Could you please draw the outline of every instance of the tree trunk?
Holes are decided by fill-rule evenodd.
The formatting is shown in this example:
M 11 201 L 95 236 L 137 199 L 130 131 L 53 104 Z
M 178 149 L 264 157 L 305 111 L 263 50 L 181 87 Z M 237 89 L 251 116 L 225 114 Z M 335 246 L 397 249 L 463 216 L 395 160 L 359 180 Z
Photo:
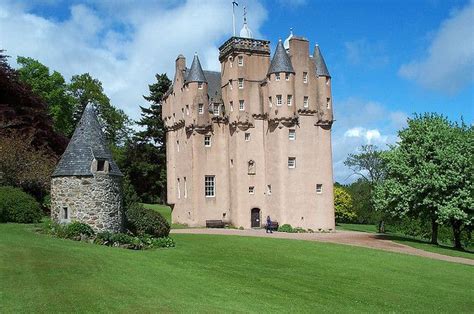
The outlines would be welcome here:
M 462 249 L 461 238 L 461 223 L 459 220 L 456 220 L 452 221 L 452 227 L 454 238 L 454 247 L 457 249 Z
M 438 236 L 438 224 L 435 217 L 434 216 L 431 220 L 431 227 L 432 231 L 431 238 L 431 243 L 436 245 L 439 243 L 437 242 Z

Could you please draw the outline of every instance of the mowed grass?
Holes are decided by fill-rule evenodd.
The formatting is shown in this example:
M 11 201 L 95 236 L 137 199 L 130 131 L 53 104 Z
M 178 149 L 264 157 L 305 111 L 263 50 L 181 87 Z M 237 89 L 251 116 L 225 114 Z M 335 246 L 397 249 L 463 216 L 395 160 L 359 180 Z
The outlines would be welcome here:
M 171 209 L 170 207 L 166 205 L 156 204 L 144 204 L 143 203 L 144 207 L 154 210 L 158 212 L 170 223 L 171 223 Z
M 362 248 L 305 241 L 229 236 L 193 235 L 173 235 L 177 243 L 177 248 L 142 251 L 132 251 L 58 239 L 35 233 L 30 225 L 0 224 L 0 312 L 260 312 L 397 312 L 401 311 L 420 312 L 471 312 L 474 307 L 474 268 L 470 266 Z

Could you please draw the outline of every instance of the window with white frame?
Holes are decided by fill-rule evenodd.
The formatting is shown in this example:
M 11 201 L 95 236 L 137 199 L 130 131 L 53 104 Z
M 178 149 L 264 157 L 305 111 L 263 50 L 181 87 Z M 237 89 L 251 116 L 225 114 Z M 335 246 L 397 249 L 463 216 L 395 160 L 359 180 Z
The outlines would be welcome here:
M 253 186 L 249 186 L 249 194 L 255 194 L 255 187 Z
M 267 195 L 271 195 L 272 193 L 272 186 L 271 185 L 267 185 Z
M 231 91 L 233 88 L 233 84 L 232 80 L 233 79 L 229 80 L 229 87 Z
M 238 56 L 238 66 L 243 66 L 243 56 Z
M 205 178 L 205 197 L 215 197 L 215 176 L 213 175 L 206 175 Z
M 294 157 L 288 157 L 288 168 L 292 168 L 291 169 L 296 167 L 296 158 Z
M 184 198 L 187 198 L 187 182 L 186 177 L 182 178 L 184 179 Z
M 330 98 L 327 98 L 326 106 L 328 110 L 329 108 L 330 110 L 331 104 Z
M 270 96 L 268 98 L 269 102 L 269 106 L 271 109 L 272 105 L 272 97 Z
M 277 103 L 276 102 L 277 106 L 281 106 L 282 104 L 282 95 L 276 95 Z
M 204 138 L 204 146 L 206 147 L 210 147 L 211 145 L 211 136 L 209 135 L 205 135 Z
M 296 130 L 294 129 L 289 129 L 289 133 L 288 136 L 289 140 L 294 141 L 296 138 Z
M 177 196 L 179 200 L 181 197 L 180 183 L 180 179 L 178 177 L 177 180 Z
M 308 108 L 309 106 L 309 100 L 308 96 L 304 96 L 303 105 L 304 108 Z
M 200 103 L 199 105 L 198 103 L 198 112 L 199 114 L 203 114 L 204 112 L 204 104 Z
M 292 106 L 292 95 L 287 95 L 287 104 L 288 106 Z
M 244 80 L 243 78 L 239 78 L 238 81 L 238 87 L 239 89 L 243 89 L 244 87 Z
M 246 132 L 244 136 L 245 140 L 246 141 L 250 141 L 250 133 Z
M 239 100 L 239 109 L 240 111 L 244 111 L 245 109 L 245 105 L 244 100 Z
M 308 73 L 307 72 L 303 72 L 303 83 L 308 83 Z
M 285 80 L 288 81 L 289 81 L 290 75 L 290 73 L 285 73 Z
M 276 73 L 275 75 L 275 79 L 276 81 L 280 81 L 280 73 Z
M 213 107 L 213 114 L 216 116 L 220 115 L 219 114 L 219 108 L 220 108 L 219 104 L 214 104 Z
M 234 110 L 233 101 L 230 101 L 230 111 L 233 112 Z
M 316 192 L 317 194 L 321 194 L 322 192 L 322 184 L 316 184 Z
M 189 105 L 186 105 L 186 115 L 189 116 Z

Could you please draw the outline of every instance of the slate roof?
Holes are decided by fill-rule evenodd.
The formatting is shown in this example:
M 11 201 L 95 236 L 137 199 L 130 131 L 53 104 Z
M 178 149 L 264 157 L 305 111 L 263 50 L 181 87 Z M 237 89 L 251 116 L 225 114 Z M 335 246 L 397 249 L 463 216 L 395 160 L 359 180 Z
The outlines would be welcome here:
M 78 124 L 73 135 L 52 176 L 52 177 L 67 176 L 93 176 L 91 169 L 91 164 L 94 158 L 98 158 L 108 160 L 110 167 L 108 175 L 119 176 L 123 175 L 114 161 L 110 152 L 107 146 L 106 140 L 96 115 L 95 109 L 90 103 L 85 109 L 81 119 Z
M 322 76 L 331 77 L 319 47 L 317 44 L 314 51 L 313 57 L 316 67 L 316 72 L 317 76 Z
M 270 65 L 267 75 L 274 73 L 286 72 L 287 73 L 295 73 L 290 59 L 284 47 L 282 42 L 280 40 L 276 48 L 276 50 L 273 58 Z
M 221 73 L 216 71 L 213 71 L 203 70 L 203 75 L 204 73 L 205 80 L 208 84 L 208 91 L 209 99 L 214 102 L 218 103 L 222 103 L 221 81 Z M 186 78 L 189 74 L 191 69 L 186 69 L 185 76 Z
M 188 82 L 207 82 L 202 69 L 199 59 L 197 55 L 195 55 L 190 69 L 186 76 L 185 81 Z

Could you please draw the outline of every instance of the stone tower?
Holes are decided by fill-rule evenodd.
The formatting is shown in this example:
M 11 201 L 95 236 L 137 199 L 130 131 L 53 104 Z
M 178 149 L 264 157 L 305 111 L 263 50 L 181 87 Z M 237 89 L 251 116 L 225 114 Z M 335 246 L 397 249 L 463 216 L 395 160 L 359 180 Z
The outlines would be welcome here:
M 88 224 L 97 232 L 104 231 L 116 232 L 122 230 L 122 204 L 121 181 L 123 175 L 113 160 L 94 109 L 92 105 L 88 105 L 85 109 L 82 117 L 67 147 L 52 176 L 51 191 L 51 216 L 54 221 L 60 223 L 66 223 L 77 221 Z

